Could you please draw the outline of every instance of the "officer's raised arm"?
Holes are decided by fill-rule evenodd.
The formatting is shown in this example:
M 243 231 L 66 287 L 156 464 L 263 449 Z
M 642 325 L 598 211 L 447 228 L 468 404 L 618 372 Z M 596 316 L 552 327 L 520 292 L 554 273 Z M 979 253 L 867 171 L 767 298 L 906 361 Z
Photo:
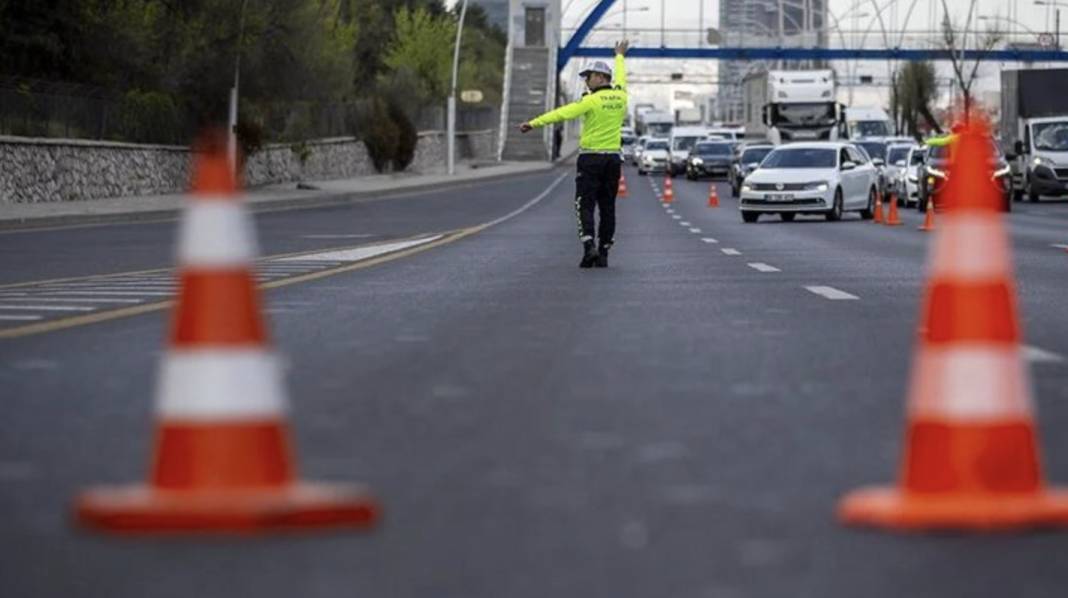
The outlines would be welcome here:
M 624 61 L 624 56 L 629 48 L 629 43 L 626 39 L 616 43 L 615 48 L 614 85 L 624 90 L 626 89 L 626 71 Z

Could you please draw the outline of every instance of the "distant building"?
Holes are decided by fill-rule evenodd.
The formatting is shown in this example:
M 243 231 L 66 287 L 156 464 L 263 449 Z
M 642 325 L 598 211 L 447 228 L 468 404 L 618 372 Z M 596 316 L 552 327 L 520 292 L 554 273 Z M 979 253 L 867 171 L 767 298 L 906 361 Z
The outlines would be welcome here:
M 779 2 L 752 0 L 720 0 L 720 14 L 719 25 L 723 47 L 773 47 L 779 45 L 780 17 L 778 13 Z M 787 47 L 827 47 L 827 34 L 825 26 L 827 18 L 827 0 L 808 0 L 809 11 L 805 10 L 804 5 L 796 2 L 783 3 L 782 27 L 783 45 Z M 744 102 L 741 83 L 745 75 L 752 70 L 770 66 L 761 61 L 720 61 L 718 79 L 718 117 L 725 122 L 742 122 Z M 786 68 L 797 68 L 805 65 L 787 64 Z M 822 64 L 810 66 L 825 68 Z

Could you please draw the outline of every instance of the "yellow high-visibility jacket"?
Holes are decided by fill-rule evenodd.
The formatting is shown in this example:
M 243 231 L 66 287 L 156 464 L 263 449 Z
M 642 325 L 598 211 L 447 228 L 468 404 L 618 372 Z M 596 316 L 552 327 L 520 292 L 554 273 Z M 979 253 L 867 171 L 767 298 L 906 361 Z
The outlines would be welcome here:
M 580 150 L 599 151 L 619 151 L 621 147 L 621 129 L 627 113 L 628 96 L 626 90 L 626 74 L 623 55 L 616 54 L 613 74 L 614 85 L 587 93 L 578 101 L 546 113 L 530 121 L 531 126 L 540 127 L 582 117 L 583 121 L 580 142 Z

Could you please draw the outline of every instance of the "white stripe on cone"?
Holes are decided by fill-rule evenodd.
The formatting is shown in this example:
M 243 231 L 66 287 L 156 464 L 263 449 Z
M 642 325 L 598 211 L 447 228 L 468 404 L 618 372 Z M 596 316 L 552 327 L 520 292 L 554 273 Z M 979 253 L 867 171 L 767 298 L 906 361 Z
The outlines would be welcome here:
M 171 350 L 164 358 L 158 384 L 157 416 L 164 419 L 223 421 L 275 418 L 286 412 L 286 400 L 280 364 L 274 353 L 261 349 L 196 349 L 192 350 Z
M 946 277 L 956 280 L 971 281 L 996 279 L 1001 280 L 1011 279 L 1010 252 L 1006 233 L 995 215 L 983 214 L 972 214 L 965 213 L 951 215 L 942 223 L 934 244 L 930 272 L 933 277 Z
M 180 225 L 178 244 L 178 260 L 180 265 L 203 267 L 224 267 L 247 266 L 253 261 L 257 253 L 257 246 L 254 229 L 241 204 L 234 198 L 220 200 L 199 198 L 190 201 Z
M 922 349 L 913 375 L 909 406 L 912 417 L 929 417 L 967 422 L 1001 421 L 1008 417 L 1030 416 L 1032 409 L 1031 395 L 1024 363 L 1018 347 L 990 345 L 958 345 L 950 347 L 927 347 Z

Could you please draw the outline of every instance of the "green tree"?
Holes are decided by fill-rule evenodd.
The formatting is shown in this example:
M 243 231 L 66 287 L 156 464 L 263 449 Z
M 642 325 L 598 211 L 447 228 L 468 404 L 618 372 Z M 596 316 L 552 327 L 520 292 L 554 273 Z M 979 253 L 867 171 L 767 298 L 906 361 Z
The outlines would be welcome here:
M 929 127 L 940 133 L 942 130 L 937 120 L 932 114 L 931 106 L 937 96 L 937 84 L 935 67 L 929 62 L 923 61 L 908 62 L 894 77 L 894 92 L 895 104 L 907 131 L 919 140 L 921 131 L 919 121 L 921 116 Z
M 420 85 L 419 94 L 424 100 L 434 102 L 444 100 L 448 92 L 451 78 L 452 47 L 454 42 L 456 28 L 455 21 L 448 15 L 435 15 L 421 7 L 410 9 L 403 7 L 396 11 L 394 35 L 384 57 L 384 64 L 395 71 L 408 70 L 416 75 Z

